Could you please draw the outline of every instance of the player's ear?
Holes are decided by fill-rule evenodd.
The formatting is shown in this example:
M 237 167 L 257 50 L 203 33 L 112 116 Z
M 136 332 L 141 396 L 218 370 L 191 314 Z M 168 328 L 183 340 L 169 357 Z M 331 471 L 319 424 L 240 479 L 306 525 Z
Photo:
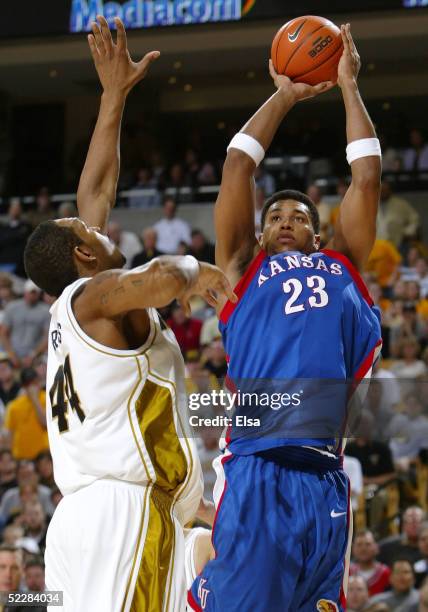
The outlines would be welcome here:
M 97 260 L 91 249 L 83 243 L 78 246 L 74 247 L 74 255 L 77 259 L 79 263 L 86 265 L 94 264 Z
M 261 233 L 258 238 L 259 245 L 260 245 L 262 249 L 264 248 L 263 241 L 263 233 Z

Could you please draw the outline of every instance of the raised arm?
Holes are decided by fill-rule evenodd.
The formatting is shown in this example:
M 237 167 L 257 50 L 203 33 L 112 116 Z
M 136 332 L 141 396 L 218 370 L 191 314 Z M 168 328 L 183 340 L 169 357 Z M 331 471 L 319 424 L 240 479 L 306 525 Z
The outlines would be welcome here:
M 132 61 L 128 52 L 125 28 L 120 19 L 116 18 L 117 36 L 116 45 L 113 41 L 107 22 L 103 16 L 97 16 L 99 24 L 92 23 L 92 33 L 88 37 L 90 49 L 103 90 L 98 118 L 80 180 L 77 195 L 77 205 L 80 217 L 90 226 L 97 227 L 105 234 L 110 211 L 115 203 L 117 185 L 120 167 L 120 133 L 122 116 L 127 95 L 136 84 L 144 78 L 150 65 L 159 55 L 158 51 L 149 52 L 138 64 Z
M 226 277 L 217 267 L 203 262 L 198 262 L 193 256 L 161 256 L 142 266 L 129 271 L 119 270 L 112 270 L 100 273 L 87 282 L 83 291 L 75 300 L 75 311 L 80 323 L 103 319 L 113 319 L 137 310 L 143 315 L 144 309 L 151 307 L 162 308 L 176 299 L 180 301 L 186 313 L 190 315 L 189 299 L 193 295 L 199 295 L 215 308 L 219 299 L 229 299 L 236 303 L 236 298 Z
M 242 150 L 232 146 L 229 150 L 224 165 L 220 192 L 215 206 L 216 252 L 216 262 L 226 273 L 233 285 L 242 273 L 242 269 L 252 258 L 258 247 L 256 239 L 254 222 L 255 206 L 254 172 L 256 168 L 256 162 L 251 156 Z M 294 105 L 300 100 L 312 97 L 331 88 L 333 83 L 323 83 L 314 87 L 300 83 L 295 84 L 285 76 L 277 75 L 270 61 L 269 66 L 271 75 L 277 88 L 277 92 L 267 100 L 242 129 L 240 133 L 251 136 L 265 152 L 268 149 L 282 121 Z
M 351 163 L 352 181 L 341 204 L 333 238 L 326 247 L 345 253 L 359 270 L 364 269 L 373 246 L 376 235 L 376 220 L 379 202 L 381 171 L 381 157 L 374 155 L 358 158 Z M 375 130 L 359 92 L 357 80 L 361 62 L 351 35 L 349 24 L 341 27 L 341 31 L 344 44 L 344 51 L 339 64 L 338 72 L 339 76 L 338 83 L 341 89 L 346 111 L 346 128 L 348 145 L 356 140 L 376 138 Z

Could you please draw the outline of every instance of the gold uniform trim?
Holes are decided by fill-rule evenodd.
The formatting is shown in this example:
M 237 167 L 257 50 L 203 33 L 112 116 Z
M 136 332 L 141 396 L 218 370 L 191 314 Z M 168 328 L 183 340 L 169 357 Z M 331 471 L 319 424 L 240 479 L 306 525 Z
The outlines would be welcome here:
M 167 581 L 171 557 L 174 553 L 175 535 L 175 527 L 171 517 L 172 498 L 154 485 L 149 502 L 149 521 L 141 560 L 131 606 L 129 612 L 161 612 L 168 609 L 167 605 L 164 609 L 164 601 L 167 588 Z

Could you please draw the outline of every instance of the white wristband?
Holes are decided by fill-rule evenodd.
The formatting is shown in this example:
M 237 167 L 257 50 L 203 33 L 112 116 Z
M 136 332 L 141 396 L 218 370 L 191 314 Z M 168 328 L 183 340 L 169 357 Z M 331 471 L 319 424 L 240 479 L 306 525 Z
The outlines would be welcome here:
M 357 159 L 369 156 L 377 156 L 381 157 L 382 154 L 379 140 L 376 138 L 367 138 L 361 139 L 349 143 L 346 149 L 347 159 L 348 163 L 350 164 Z
M 261 162 L 264 158 L 265 152 L 263 148 L 257 140 L 250 136 L 246 134 L 242 133 L 237 133 L 232 139 L 227 149 L 227 151 L 232 148 L 238 149 L 246 153 L 250 157 L 252 158 L 256 165 L 258 167 Z
M 182 268 L 188 279 L 188 283 L 193 283 L 198 277 L 200 268 L 199 267 L 199 263 L 195 257 L 190 255 L 183 256 Z

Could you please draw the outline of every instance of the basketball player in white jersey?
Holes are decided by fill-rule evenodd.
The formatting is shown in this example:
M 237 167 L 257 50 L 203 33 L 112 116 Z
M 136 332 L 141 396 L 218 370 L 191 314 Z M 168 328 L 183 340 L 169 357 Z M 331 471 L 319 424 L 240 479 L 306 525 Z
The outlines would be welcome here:
M 47 423 L 56 483 L 64 495 L 52 519 L 47 536 L 46 561 L 46 585 L 49 590 L 63 591 L 65 612 L 182 612 L 185 608 L 184 536 L 183 525 L 194 517 L 202 495 L 201 470 L 193 441 L 187 438 L 183 415 L 186 402 L 183 359 L 174 336 L 154 310 L 178 298 L 187 309 L 190 295 L 199 294 L 214 306 L 217 296 L 236 299 L 222 271 L 189 257 L 162 257 L 134 270 L 122 271 L 124 256 L 103 234 L 115 198 L 119 167 L 118 149 L 121 118 L 127 94 L 145 75 L 149 65 L 159 54 L 152 51 L 139 64 L 130 61 L 124 27 L 117 19 L 118 39 L 114 44 L 106 21 L 99 17 L 88 40 L 104 91 L 98 119 L 77 194 L 80 218 L 43 222 L 28 240 L 25 255 L 26 270 L 35 283 L 58 299 L 52 304 L 47 381 Z

